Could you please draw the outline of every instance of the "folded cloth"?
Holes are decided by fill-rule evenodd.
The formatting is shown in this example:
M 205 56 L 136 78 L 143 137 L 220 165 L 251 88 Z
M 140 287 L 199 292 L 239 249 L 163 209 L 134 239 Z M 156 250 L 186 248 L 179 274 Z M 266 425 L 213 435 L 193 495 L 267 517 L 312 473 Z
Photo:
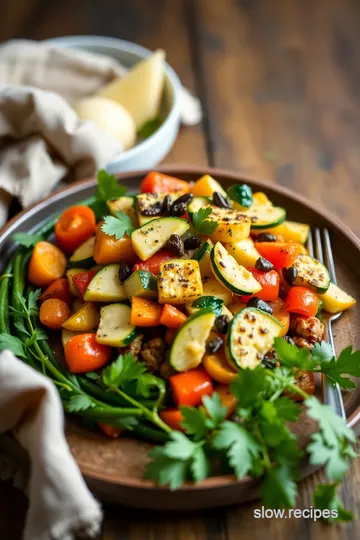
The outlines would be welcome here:
M 102 134 L 90 123 L 81 122 L 70 105 L 85 96 L 92 95 L 113 79 L 124 75 L 127 70 L 112 58 L 75 49 L 59 48 L 48 43 L 25 40 L 14 40 L 0 46 L 0 228 L 5 224 L 9 199 L 8 194 L 19 197 L 21 204 L 25 207 L 49 193 L 71 169 L 75 180 L 90 176 L 112 159 L 122 150 L 118 142 Z M 199 100 L 183 88 L 181 98 L 182 123 L 193 126 L 200 121 L 202 114 Z
M 90 493 L 70 452 L 64 436 L 64 418 L 62 406 L 57 390 L 51 381 L 19 360 L 9 351 L 3 351 L 0 355 L 0 377 L 1 383 L 0 402 L 0 478 L 6 479 L 11 475 L 19 482 L 23 482 L 23 476 L 27 472 L 18 469 L 19 465 L 9 453 L 1 453 L 6 446 L 6 435 L 1 435 L 7 433 L 11 430 L 15 438 L 28 453 L 30 460 L 30 477 L 24 479 L 30 502 L 24 533 L 24 540 L 73 540 L 79 535 L 92 539 L 99 533 L 102 515 L 100 506 Z

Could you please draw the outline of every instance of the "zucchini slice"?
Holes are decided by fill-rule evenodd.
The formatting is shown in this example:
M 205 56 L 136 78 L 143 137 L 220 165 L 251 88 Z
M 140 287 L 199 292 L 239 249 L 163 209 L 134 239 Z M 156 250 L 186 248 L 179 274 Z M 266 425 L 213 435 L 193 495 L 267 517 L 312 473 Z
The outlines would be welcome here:
M 230 365 L 235 368 L 244 368 L 254 369 L 261 361 L 266 352 L 272 347 L 275 337 L 279 336 L 282 329 L 280 322 L 270 315 L 256 308 L 245 308 L 236 315 L 230 323 L 226 339 L 226 355 Z
M 109 209 L 111 215 L 116 215 L 115 212 L 122 212 L 129 216 L 131 220 L 134 227 L 138 227 L 138 223 L 137 216 L 135 206 L 135 197 L 129 196 L 123 196 L 118 198 L 112 199 L 107 201 L 107 205 Z
M 254 267 L 256 262 L 261 256 L 255 246 L 253 241 L 251 237 L 250 237 L 236 243 L 229 243 L 224 246 L 227 250 L 234 258 L 237 262 L 239 264 L 246 267 Z
M 264 229 L 278 226 L 285 221 L 286 217 L 286 213 L 285 209 L 280 207 L 263 205 L 254 204 L 248 209 L 241 211 L 243 215 L 247 216 L 251 222 L 251 229 Z
M 193 302 L 191 303 L 186 304 L 185 308 L 187 313 L 190 315 L 191 315 L 197 312 L 201 309 L 203 309 L 204 308 L 195 307 L 193 306 Z M 221 307 L 221 315 L 225 315 L 229 317 L 229 321 L 230 320 L 233 318 L 233 315 L 229 309 L 223 304 Z
M 307 286 L 319 293 L 325 293 L 328 289 L 330 285 L 330 279 L 329 272 L 323 264 L 308 255 L 299 254 L 293 266 L 297 269 L 297 276 L 295 284 L 302 286 Z
M 160 266 L 158 276 L 158 303 L 163 304 L 167 303 L 174 304 L 184 304 L 195 300 L 203 295 L 203 288 L 199 266 L 198 262 L 194 260 L 175 259 L 164 262 Z
M 206 350 L 206 342 L 209 336 L 215 321 L 215 315 L 210 308 L 200 310 L 195 313 L 181 326 L 176 335 L 170 350 L 169 361 L 172 367 L 177 371 L 183 372 L 197 367 L 201 362 Z
M 152 220 L 141 227 L 133 231 L 131 235 L 132 247 L 140 259 L 144 261 L 148 259 L 158 251 L 163 248 L 172 234 L 177 234 L 181 236 L 189 229 L 189 225 L 186 220 L 175 217 L 167 217 L 165 218 L 159 218 Z
M 107 306 L 103 306 L 100 311 L 100 321 L 96 336 L 96 340 L 98 343 L 115 347 L 125 347 L 134 340 L 138 332 L 135 326 L 130 324 L 130 319 L 131 309 L 127 304 L 116 303 Z
M 331 282 L 328 290 L 324 294 L 320 294 L 319 297 L 323 302 L 323 309 L 328 312 L 333 314 L 338 312 L 343 311 L 353 306 L 356 302 L 356 300 L 336 285 Z
M 119 277 L 119 272 L 120 264 L 110 264 L 101 269 L 93 278 L 85 291 L 84 300 L 88 301 L 105 302 L 119 302 L 128 298 L 124 287 L 121 283 Z
M 158 295 L 157 280 L 154 274 L 150 272 L 143 270 L 138 270 L 131 275 L 123 284 L 126 293 L 129 299 L 133 296 L 137 296 L 145 298 L 156 298 Z
M 70 268 L 86 268 L 84 269 L 90 268 L 96 264 L 93 258 L 95 241 L 95 236 L 91 237 L 76 249 L 70 258 L 68 264 Z
M 214 296 L 224 301 L 224 305 L 228 306 L 232 301 L 233 296 L 232 292 L 225 288 L 217 279 L 213 278 L 205 279 L 203 281 L 203 296 Z
M 254 294 L 260 291 L 262 287 L 259 283 L 247 269 L 237 263 L 237 261 L 232 257 L 221 243 L 217 242 L 213 248 L 210 255 L 212 268 L 215 276 L 225 287 L 234 293 L 240 295 L 249 295 Z
M 213 242 L 209 239 L 202 244 L 198 250 L 194 253 L 193 258 L 198 261 L 201 275 L 202 279 L 207 277 L 209 278 L 213 276 L 210 258 L 210 254 L 213 247 Z

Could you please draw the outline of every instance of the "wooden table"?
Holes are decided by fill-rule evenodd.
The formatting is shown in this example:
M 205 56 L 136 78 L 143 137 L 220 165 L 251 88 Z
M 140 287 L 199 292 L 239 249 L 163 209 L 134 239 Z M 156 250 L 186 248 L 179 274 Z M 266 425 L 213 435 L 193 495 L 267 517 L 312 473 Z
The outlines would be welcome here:
M 360 64 L 357 56 L 360 46 L 360 4 L 354 0 L 136 0 L 15 0 L 2 6 L 0 39 L 23 37 L 38 39 L 74 34 L 96 34 L 125 38 L 151 48 L 163 47 L 167 52 L 168 60 L 188 88 L 201 97 L 205 115 L 202 125 L 182 130 L 174 148 L 166 159 L 167 163 L 207 164 L 238 169 L 294 189 L 331 210 L 360 235 L 359 205 L 360 181 Z M 254 520 L 253 513 L 256 503 L 231 508 L 186 514 L 144 512 L 106 505 L 102 539 L 161 540 L 250 540 L 277 539 L 354 540 L 360 536 L 360 522 L 356 521 L 344 528 L 327 526 L 304 519 L 273 520 Z M 0 539 L 15 540 L 20 538 L 26 506 L 24 496 L 6 484 L 0 483 Z M 360 515 L 360 460 L 353 464 L 340 491 L 346 506 Z M 314 483 L 321 478 L 319 474 L 302 482 L 297 508 L 305 508 L 311 505 L 310 495 Z

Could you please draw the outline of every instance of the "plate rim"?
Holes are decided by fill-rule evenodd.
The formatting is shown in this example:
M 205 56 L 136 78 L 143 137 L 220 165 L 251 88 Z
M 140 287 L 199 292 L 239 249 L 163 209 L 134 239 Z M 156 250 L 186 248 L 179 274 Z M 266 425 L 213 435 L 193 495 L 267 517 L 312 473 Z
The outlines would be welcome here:
M 335 229 L 339 229 L 357 249 L 360 253 L 360 240 L 352 230 L 338 218 L 324 207 L 310 200 L 301 194 L 281 185 L 248 174 L 240 170 L 238 171 L 223 168 L 195 165 L 163 165 L 156 167 L 156 171 L 175 176 L 185 174 L 192 174 L 199 177 L 208 174 L 214 177 L 223 176 L 235 182 L 250 182 L 263 190 L 270 189 L 281 195 L 285 195 L 293 200 L 306 206 L 330 223 Z M 76 459 L 79 468 L 84 477 L 120 487 L 138 489 L 146 491 L 155 490 L 163 492 L 172 493 L 168 487 L 157 485 L 154 481 L 125 476 L 114 475 L 110 473 L 100 472 Z M 36 213 L 36 209 L 68 192 L 79 191 L 96 185 L 96 178 L 93 177 L 74 182 L 48 195 L 21 211 L 8 221 L 0 231 L 0 239 L 18 221 L 29 213 Z M 248 476 L 237 480 L 234 475 L 218 475 L 204 480 L 198 483 L 187 482 L 176 491 L 178 492 L 199 491 L 219 489 L 242 484 L 256 484 L 258 479 Z M 360 402 L 347 419 L 348 426 L 356 429 L 358 435 L 360 431 Z M 151 170 L 145 169 L 115 173 L 119 181 L 146 175 Z M 306 474 L 322 467 L 312 468 Z

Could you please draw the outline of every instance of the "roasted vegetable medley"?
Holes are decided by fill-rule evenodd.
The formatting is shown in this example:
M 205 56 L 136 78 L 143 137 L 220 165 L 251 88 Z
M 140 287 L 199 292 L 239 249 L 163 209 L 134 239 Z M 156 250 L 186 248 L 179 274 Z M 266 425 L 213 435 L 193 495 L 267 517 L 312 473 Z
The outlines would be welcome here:
M 21 246 L 5 271 L 0 287 L 0 301 L 19 316 L 15 325 L 7 314 L 1 322 L 0 348 L 10 348 L 36 369 L 42 370 L 56 382 L 66 410 L 86 417 L 112 438 L 129 429 L 152 440 L 180 443 L 182 437 L 194 445 L 192 454 L 188 447 L 179 459 L 188 463 L 177 482 L 164 472 L 175 455 L 156 450 L 147 474 L 161 483 L 177 487 L 189 476 L 198 480 L 210 474 L 209 458 L 201 454 L 213 436 L 213 449 L 230 452 L 229 469 L 239 476 L 268 474 L 273 461 L 277 467 L 286 465 L 273 454 L 284 443 L 295 446 L 294 436 L 284 422 L 295 419 L 298 406 L 293 400 L 304 400 L 308 410 L 313 406 L 316 372 L 326 373 L 333 381 L 346 380 L 341 386 L 349 388 L 349 379 L 342 376 L 360 374 L 354 366 L 335 371 L 332 350 L 323 342 L 324 326 L 321 320 L 325 312 L 334 313 L 353 307 L 355 300 L 332 282 L 324 265 L 309 256 L 306 246 L 310 225 L 287 220 L 286 209 L 274 205 L 263 192 L 253 192 L 249 186 L 236 184 L 226 190 L 208 174 L 191 183 L 156 172 L 149 173 L 141 182 L 140 193 L 131 196 L 108 174 L 100 170 L 96 196 L 83 204 L 70 207 L 35 235 L 17 234 L 14 238 Z M 282 426 L 284 439 L 266 441 L 270 434 L 255 436 L 243 446 L 237 438 L 251 416 L 255 427 L 258 406 L 262 406 L 262 423 L 272 407 L 280 403 L 289 409 L 276 417 Z M 56 358 L 46 339 L 54 332 L 60 332 L 64 351 L 64 362 Z M 345 430 L 340 443 L 350 445 L 351 437 Z M 244 468 L 236 464 L 236 454 L 243 452 Z M 269 446 L 267 458 L 261 457 L 260 445 Z M 289 492 L 280 503 L 292 505 Z M 250 392 L 241 404 L 247 384 Z M 270 415 L 266 421 L 271 425 L 275 418 Z

